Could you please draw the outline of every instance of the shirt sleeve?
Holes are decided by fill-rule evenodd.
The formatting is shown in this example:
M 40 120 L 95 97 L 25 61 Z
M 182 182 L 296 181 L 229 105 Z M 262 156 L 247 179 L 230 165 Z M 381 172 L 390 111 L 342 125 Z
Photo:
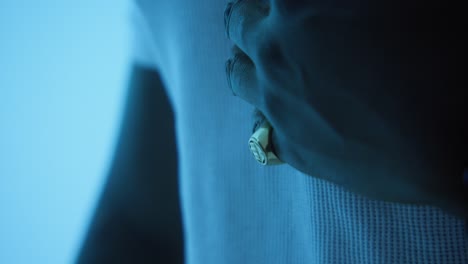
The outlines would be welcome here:
M 151 69 L 158 70 L 158 60 L 157 50 L 150 26 L 141 6 L 137 1 L 133 0 L 130 4 L 131 5 L 130 10 L 130 56 L 132 63 L 151 68 Z

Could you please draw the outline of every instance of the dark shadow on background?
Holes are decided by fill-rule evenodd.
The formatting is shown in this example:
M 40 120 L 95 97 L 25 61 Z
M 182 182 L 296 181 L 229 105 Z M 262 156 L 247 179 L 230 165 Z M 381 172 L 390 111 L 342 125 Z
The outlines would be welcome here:
M 76 263 L 183 263 L 183 235 L 178 188 L 177 154 L 173 112 L 158 72 L 139 66 L 134 66 L 132 71 L 125 113 L 117 147 L 108 179 L 94 215 L 86 237 Z

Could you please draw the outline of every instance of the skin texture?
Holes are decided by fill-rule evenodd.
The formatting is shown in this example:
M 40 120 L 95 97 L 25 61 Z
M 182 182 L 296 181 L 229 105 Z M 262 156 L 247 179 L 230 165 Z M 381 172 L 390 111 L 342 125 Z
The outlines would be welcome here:
M 453 27 L 456 23 L 442 19 L 444 8 L 427 5 L 424 9 L 408 6 L 396 1 L 378 5 L 361 1 L 360 5 L 347 3 L 318 3 L 314 1 L 284 0 L 242 0 L 227 5 L 225 12 L 226 35 L 234 44 L 233 57 L 226 62 L 228 82 L 234 95 L 254 106 L 273 126 L 273 142 L 277 157 L 303 173 L 329 181 L 372 199 L 394 202 L 437 206 L 458 216 L 467 217 L 466 194 L 462 184 L 463 169 L 467 161 L 466 151 L 460 146 L 467 146 L 466 110 L 463 106 L 464 89 L 460 88 L 459 53 L 462 48 L 462 38 Z

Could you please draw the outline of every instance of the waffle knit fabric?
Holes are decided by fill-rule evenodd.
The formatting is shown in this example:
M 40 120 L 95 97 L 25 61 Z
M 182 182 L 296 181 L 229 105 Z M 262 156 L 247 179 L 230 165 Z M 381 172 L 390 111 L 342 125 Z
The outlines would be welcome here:
M 161 74 L 175 114 L 179 168 L 180 190 L 185 238 L 186 264 L 257 263 L 413 263 L 468 263 L 468 251 L 465 222 L 431 206 L 417 206 L 375 201 L 347 191 L 339 186 L 304 174 L 287 165 L 262 167 L 253 158 L 247 144 L 253 124 L 251 117 L 254 108 L 231 94 L 226 83 L 224 63 L 230 56 L 231 44 L 224 35 L 223 14 L 227 0 L 181 0 L 159 1 L 142 0 L 134 3 L 132 14 L 134 41 L 134 61 L 153 68 Z

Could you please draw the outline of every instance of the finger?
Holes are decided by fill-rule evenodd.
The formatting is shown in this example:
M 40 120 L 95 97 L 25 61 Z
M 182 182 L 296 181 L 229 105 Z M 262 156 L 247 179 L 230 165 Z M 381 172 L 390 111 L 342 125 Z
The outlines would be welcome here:
M 229 59 L 226 63 L 226 73 L 228 84 L 233 94 L 237 96 L 251 104 L 251 105 L 258 106 L 260 102 L 260 92 L 258 87 L 258 83 L 256 71 L 254 64 L 248 56 L 237 48 L 232 48 L 235 52 L 233 58 Z
M 262 123 L 266 121 L 266 118 L 264 114 L 257 108 L 255 108 L 252 114 L 252 119 L 254 124 L 253 127 L 252 133 L 254 133 L 262 124 Z
M 254 58 L 256 51 L 260 49 L 262 45 L 258 43 L 265 41 L 266 32 L 266 28 L 263 22 L 269 13 L 269 5 L 261 0 L 240 0 L 233 3 L 229 3 L 226 7 L 225 12 L 225 28 L 227 37 L 233 41 L 239 48 L 252 58 Z

